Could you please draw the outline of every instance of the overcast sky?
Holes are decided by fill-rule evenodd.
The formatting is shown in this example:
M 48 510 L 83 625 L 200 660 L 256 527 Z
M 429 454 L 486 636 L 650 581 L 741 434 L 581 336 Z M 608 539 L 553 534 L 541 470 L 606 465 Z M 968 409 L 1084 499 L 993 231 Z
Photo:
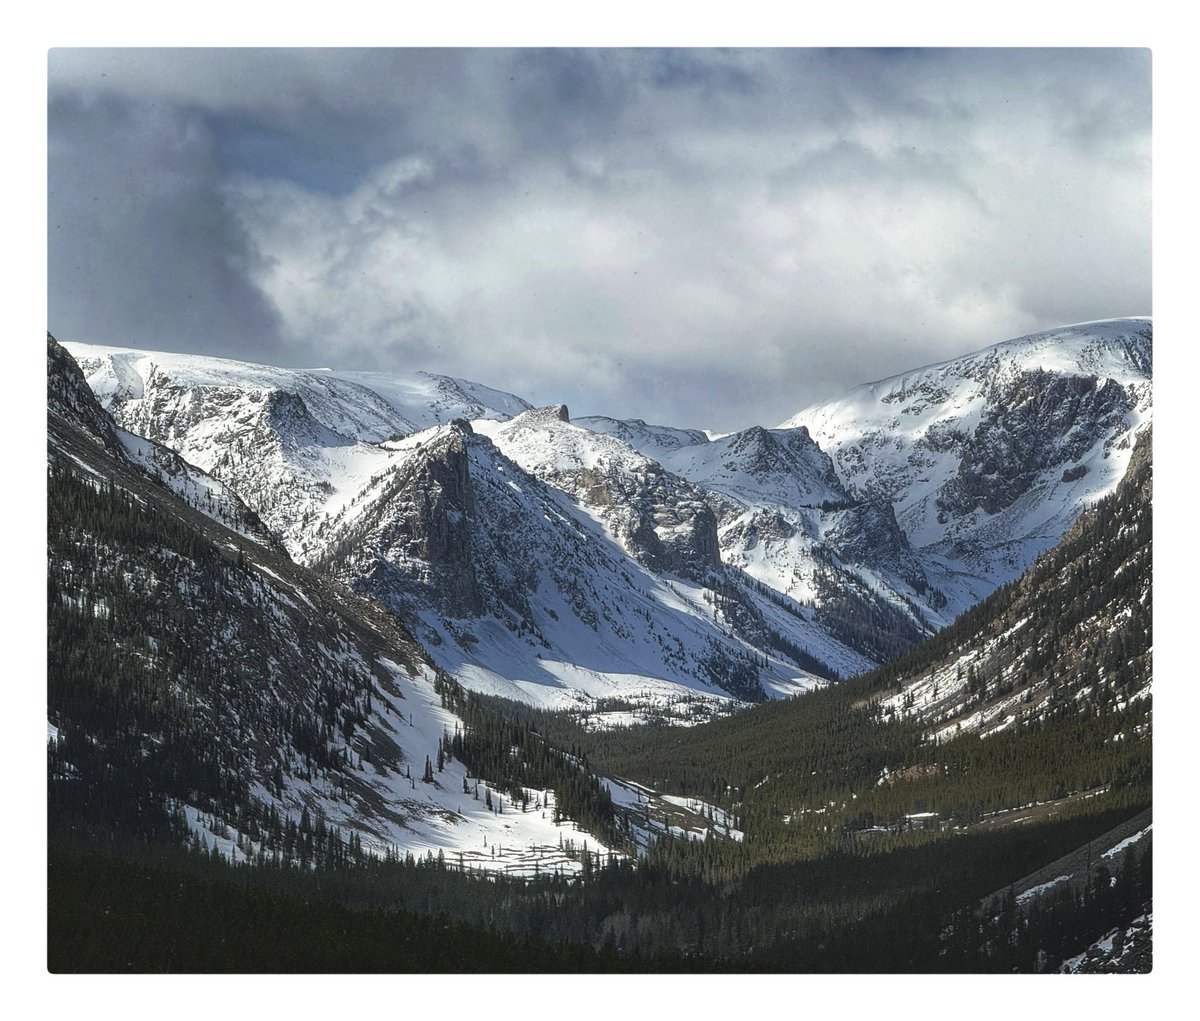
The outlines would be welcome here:
M 1147 50 L 522 50 L 52 50 L 49 57 L 49 327 L 59 338 L 238 357 L 283 365 L 440 372 L 469 377 L 542 403 L 566 401 L 574 414 L 605 414 L 723 430 L 776 422 L 851 385 L 1058 324 L 1150 312 L 1150 56 Z

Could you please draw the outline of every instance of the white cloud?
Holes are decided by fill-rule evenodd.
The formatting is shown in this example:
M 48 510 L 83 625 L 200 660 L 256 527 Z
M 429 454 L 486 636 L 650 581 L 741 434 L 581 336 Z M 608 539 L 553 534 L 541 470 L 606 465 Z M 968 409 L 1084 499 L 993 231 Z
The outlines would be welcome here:
M 256 165 L 251 143 L 233 169 L 213 157 L 210 174 L 241 247 L 242 284 L 260 291 L 278 315 L 278 344 L 289 362 L 432 369 L 470 376 L 539 401 L 566 400 L 574 413 L 609 413 L 724 428 L 779 421 L 830 390 L 1057 323 L 1149 311 L 1149 59 L 1140 51 L 731 52 L 381 52 L 350 59 L 329 53 L 271 55 L 243 91 L 227 84 L 253 55 L 194 57 L 173 80 L 154 62 L 121 67 L 119 88 L 206 115 L 218 156 L 230 110 L 237 111 L 239 144 L 273 131 L 271 153 Z M 349 145 L 354 158 L 330 171 L 328 188 L 315 185 L 296 169 L 312 151 L 333 158 Z M 87 71 L 68 60 L 55 87 L 69 94 L 89 89 Z

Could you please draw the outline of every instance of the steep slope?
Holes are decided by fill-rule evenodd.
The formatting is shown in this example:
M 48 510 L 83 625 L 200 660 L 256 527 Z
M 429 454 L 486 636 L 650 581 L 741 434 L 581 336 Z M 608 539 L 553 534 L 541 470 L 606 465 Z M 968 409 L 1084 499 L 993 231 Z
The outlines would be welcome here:
M 571 424 L 565 405 L 526 412 L 507 423 L 476 423 L 475 430 L 487 435 L 505 455 L 531 475 L 564 492 L 596 514 L 610 533 L 640 564 L 655 572 L 676 574 L 700 582 L 721 568 L 716 519 L 706 501 L 707 493 L 664 470 L 659 463 L 640 454 L 621 440 Z
M 1148 426 L 1138 439 L 1123 480 L 1115 491 L 1083 514 L 1054 549 L 1043 555 L 1020 579 L 998 591 L 968 619 L 938 637 L 939 657 L 921 676 L 907 679 L 881 703 L 884 710 L 919 719 L 936 739 L 963 732 L 994 734 L 1012 725 L 1051 717 L 1068 706 L 1106 712 L 1150 702 L 1152 669 L 1152 488 L 1151 431 Z M 1118 739 L 1136 739 L 1136 733 Z
M 941 622 L 945 597 L 928 583 L 923 566 L 912 553 L 888 503 L 849 492 L 838 479 L 830 459 L 803 429 L 771 430 L 755 427 L 704 444 L 679 448 L 664 455 L 663 464 L 714 494 L 712 502 L 720 517 L 720 544 L 724 561 L 741 568 L 761 583 L 815 609 L 834 635 L 875 663 L 885 661 L 926 636 Z
M 119 457 L 121 447 L 112 418 L 100 407 L 75 361 L 51 334 L 47 332 L 47 380 L 48 418 L 51 428 L 57 420 L 100 445 L 109 452 Z
M 506 454 L 533 475 L 557 487 L 604 524 L 610 535 L 646 568 L 701 582 L 714 590 L 715 611 L 744 638 L 765 651 L 786 652 L 796 662 L 824 676 L 853 674 L 889 657 L 930 632 L 920 612 L 905 598 L 913 592 L 881 552 L 888 540 L 885 528 L 861 528 L 874 509 L 846 497 L 827 459 L 801 430 L 778 438 L 761 428 L 695 446 L 680 446 L 657 462 L 610 433 L 597 434 L 568 419 L 565 408 L 530 411 L 507 423 L 476 423 Z M 847 566 L 873 559 L 876 573 Z M 892 522 L 891 534 L 901 548 L 905 542 Z M 918 583 L 924 580 L 917 565 L 908 564 Z
M 490 782 L 450 753 L 451 737 L 467 733 L 465 720 L 444 706 L 446 685 L 393 616 L 332 582 L 294 564 L 277 545 L 237 532 L 179 497 L 191 484 L 219 486 L 190 465 L 182 482 L 170 474 L 169 460 L 149 473 L 93 398 L 69 356 L 49 339 L 49 716 L 52 820 L 176 839 L 185 833 L 238 859 L 268 854 L 333 860 L 365 850 L 455 854 L 465 865 L 510 870 L 577 869 L 571 845 L 604 845 L 558 815 L 559 797 L 547 785 L 514 795 L 511 787 Z M 538 776 L 602 793 L 569 759 L 549 757 Z M 478 756 L 488 735 L 472 737 Z
M 170 449 L 116 427 L 110 416 L 100 407 L 73 359 L 51 334 L 47 334 L 47 353 L 48 420 L 51 427 L 50 442 L 53 447 L 64 430 L 89 438 L 120 463 L 138 466 L 159 484 L 170 490 L 198 511 L 262 545 L 278 550 L 278 540 L 263 524 L 260 518 L 230 488 L 191 465 Z M 86 460 L 75 457 L 84 467 Z
M 302 558 L 309 553 L 306 541 L 310 526 L 343 508 L 368 478 L 390 460 L 378 443 L 457 418 L 505 417 L 528 407 L 521 399 L 466 381 L 424 373 L 400 374 L 291 370 L 221 359 L 68 343 L 97 398 L 123 428 L 168 447 L 236 490 L 284 540 L 292 554 Z
M 977 911 L 985 931 L 983 942 L 992 944 L 993 953 L 1025 957 L 1016 970 L 1070 973 L 1147 973 L 1151 970 L 1152 944 L 1151 862 L 1153 850 L 1153 811 L 1149 808 L 987 898 Z
M 1016 582 L 1003 586 L 930 639 L 881 669 L 793 700 L 761 706 L 692 730 L 670 733 L 651 746 L 635 733 L 598 736 L 588 748 L 594 762 L 633 780 L 653 776 L 664 791 L 706 798 L 740 814 L 747 832 L 785 844 L 832 840 L 841 832 L 893 832 L 914 825 L 1000 825 L 1002 819 L 1073 810 L 1089 798 L 1132 805 L 1148 795 L 1150 776 L 1152 618 L 1151 439 L 1149 429 L 1140 438 L 1124 481 Z
M 923 566 L 911 552 L 887 502 L 849 493 L 836 474 L 829 458 L 803 429 L 771 430 L 755 427 L 711 440 L 704 432 L 647 425 L 640 421 L 594 417 L 577 419 L 575 423 L 634 450 L 667 469 L 668 476 L 685 480 L 704 497 L 716 518 L 720 561 L 751 579 L 750 590 L 784 596 L 777 604 L 802 609 L 835 643 L 847 647 L 859 664 L 852 672 L 887 660 L 925 637 L 950 618 L 943 613 L 946 597 L 930 584 Z M 507 442 L 507 425 L 489 428 L 502 447 L 531 471 L 561 486 L 563 476 L 582 479 L 566 489 L 586 504 L 589 493 L 576 438 L 557 428 L 557 436 L 542 439 L 543 451 Z M 820 658 L 818 646 L 793 625 L 786 641 Z M 621 459 L 597 440 L 591 455 L 611 462 Z
M 1150 319 L 1132 318 L 1071 326 L 1002 343 L 978 353 L 866 385 L 842 399 L 810 407 L 783 424 L 786 429 L 804 424 L 833 461 L 840 478 L 853 492 L 890 502 L 901 527 L 956 612 L 1018 574 L 1055 543 L 1084 508 L 1113 489 L 1125 471 L 1135 436 L 1151 415 L 1152 328 Z
M 559 708 L 594 708 L 596 700 L 611 702 L 619 714 L 639 708 L 665 710 L 675 701 L 685 714 L 730 704 L 730 693 L 742 699 L 760 699 L 765 688 L 782 694 L 813 683 L 806 671 L 782 658 L 765 656 L 724 619 L 714 620 L 712 578 L 658 572 L 638 561 L 604 526 L 564 494 L 532 476 L 464 421 L 384 445 L 397 459 L 369 482 L 352 505 L 315 533 L 323 551 L 314 565 L 368 593 L 412 622 L 437 663 L 473 689 Z M 663 549 L 687 550 L 688 546 L 657 543 L 648 552 L 661 570 Z

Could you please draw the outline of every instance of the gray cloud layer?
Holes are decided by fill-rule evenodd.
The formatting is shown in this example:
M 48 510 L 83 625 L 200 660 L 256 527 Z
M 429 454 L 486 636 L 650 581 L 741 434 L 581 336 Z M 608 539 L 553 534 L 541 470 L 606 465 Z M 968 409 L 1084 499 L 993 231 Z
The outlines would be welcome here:
M 144 51 L 52 50 L 50 60 L 50 328 L 69 338 L 222 354 L 285 364 L 453 372 L 541 401 L 565 400 L 576 414 L 607 413 L 725 429 L 778 421 L 843 387 L 1054 324 L 1150 311 L 1150 56 L 1143 50 L 747 51 Z

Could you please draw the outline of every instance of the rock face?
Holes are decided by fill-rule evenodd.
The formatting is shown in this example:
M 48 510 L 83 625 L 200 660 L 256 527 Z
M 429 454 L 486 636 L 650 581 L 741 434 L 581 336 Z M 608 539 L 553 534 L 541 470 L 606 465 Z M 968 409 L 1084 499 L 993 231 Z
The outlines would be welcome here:
M 118 451 L 120 447 L 115 427 L 111 419 L 99 405 L 74 359 L 63 349 L 52 335 L 47 332 L 47 369 L 48 411 L 51 416 L 56 415 L 110 451 Z
M 932 663 L 913 670 L 897 691 L 881 702 L 883 710 L 916 717 L 928 724 L 930 734 L 948 737 L 961 731 L 998 732 L 1020 722 L 1076 713 L 1092 714 L 1141 705 L 1147 713 L 1144 733 L 1148 733 L 1152 674 L 1152 479 L 1151 434 L 1149 427 L 1140 436 L 1118 488 L 1080 516 L 1055 547 L 1040 557 L 1014 584 L 996 592 L 970 614 L 940 633 L 930 644 Z
M 939 510 L 960 517 L 978 509 L 991 516 L 1005 510 L 1033 487 L 1046 470 L 1062 468 L 1062 481 L 1074 481 L 1086 474 L 1086 465 L 1078 464 L 1097 443 L 1124 432 L 1126 422 L 1138 405 L 1137 389 L 1123 386 L 1115 380 L 1081 376 L 1058 376 L 1044 369 L 1020 372 L 1016 379 L 998 386 L 989 399 L 976 430 L 963 439 L 957 473 L 945 484 L 935 502 Z
M 1152 327 L 1149 319 L 1123 319 L 1071 326 L 1006 342 L 981 352 L 863 386 L 842 399 L 811 407 L 784 424 L 805 424 L 832 459 L 838 475 L 850 493 L 892 505 L 901 529 L 935 585 L 949 596 L 948 610 L 956 613 L 1027 568 L 1036 556 L 1054 544 L 1083 509 L 1115 488 L 1125 469 L 1136 437 L 1151 417 Z
M 846 507 L 830 510 L 823 515 L 823 537 L 838 559 L 849 564 L 867 566 L 890 574 L 905 584 L 933 610 L 941 610 L 945 604 L 945 596 L 929 582 L 924 566 L 912 550 L 891 506 L 876 500 L 861 500 Z
M 116 426 L 108 412 L 102 408 L 73 357 L 48 332 L 47 336 L 48 368 L 47 377 L 48 415 L 51 426 L 51 444 L 59 436 L 86 437 L 99 446 L 115 461 L 145 474 L 201 513 L 263 546 L 278 550 L 278 539 L 232 489 L 189 463 L 168 447 L 142 438 Z
M 621 542 L 638 561 L 651 570 L 702 581 L 710 571 L 721 567 L 716 518 L 702 496 L 655 465 L 651 465 L 631 477 L 600 469 L 581 469 L 570 477 L 558 476 L 559 487 L 577 496 L 582 503 L 598 510 Z
M 769 641 L 760 609 L 731 597 L 719 624 L 704 596 L 723 580 L 711 510 L 699 501 L 697 515 L 707 517 L 705 528 L 682 528 L 674 546 L 654 532 L 642 538 L 612 527 L 603 516 L 603 495 L 584 507 L 524 469 L 489 437 L 451 425 L 421 433 L 396 445 L 397 462 L 373 478 L 344 510 L 314 532 L 314 543 L 329 551 L 314 564 L 384 603 L 412 625 L 438 664 L 483 690 L 553 705 L 574 705 L 581 692 L 600 691 L 647 703 L 688 692 L 700 700 L 722 691 L 746 700 L 762 699 L 767 683 L 777 692 L 798 674 L 796 667 L 767 661 L 756 642 Z M 681 559 L 694 554 L 709 566 L 704 588 L 681 589 L 683 574 L 665 576 L 647 561 L 667 559 L 673 549 Z M 574 428 L 559 417 L 529 412 L 513 423 L 520 431 Z M 695 547 L 693 533 L 707 534 L 708 547 Z M 815 630 L 815 638 L 836 649 L 829 637 Z M 656 464 L 655 477 L 667 476 Z
M 483 609 L 471 551 L 471 523 L 475 517 L 475 503 L 469 476 L 467 448 L 470 431 L 457 421 L 420 448 L 416 456 L 399 461 L 356 499 L 356 504 L 317 531 L 314 545 L 322 550 L 313 564 L 391 603 L 399 604 L 401 592 L 416 592 L 443 613 L 458 617 L 478 615 Z
M 291 370 L 215 358 L 68 344 L 95 395 L 123 428 L 176 450 L 189 461 L 235 489 L 285 541 L 293 555 L 304 561 L 320 553 L 310 538 L 314 529 L 338 512 L 366 481 L 396 459 L 382 444 L 455 419 L 506 418 L 530 407 L 519 398 L 467 381 L 424 373 L 394 374 Z
M 931 633 L 946 597 L 929 582 L 923 564 L 913 554 L 889 504 L 873 496 L 852 493 L 838 477 L 832 462 L 804 427 L 771 430 L 755 427 L 701 444 L 678 447 L 662 455 L 664 463 L 707 492 L 718 518 L 719 543 L 724 562 L 744 571 L 757 582 L 813 608 L 828 629 L 840 641 L 878 663 Z
M 643 566 L 657 573 L 674 574 L 700 583 L 721 567 L 716 516 L 707 501 L 707 494 L 610 434 L 598 434 L 570 422 L 564 406 L 525 412 L 504 425 L 488 428 L 493 440 L 505 454 L 536 477 L 571 495 L 601 518 L 615 539 Z

